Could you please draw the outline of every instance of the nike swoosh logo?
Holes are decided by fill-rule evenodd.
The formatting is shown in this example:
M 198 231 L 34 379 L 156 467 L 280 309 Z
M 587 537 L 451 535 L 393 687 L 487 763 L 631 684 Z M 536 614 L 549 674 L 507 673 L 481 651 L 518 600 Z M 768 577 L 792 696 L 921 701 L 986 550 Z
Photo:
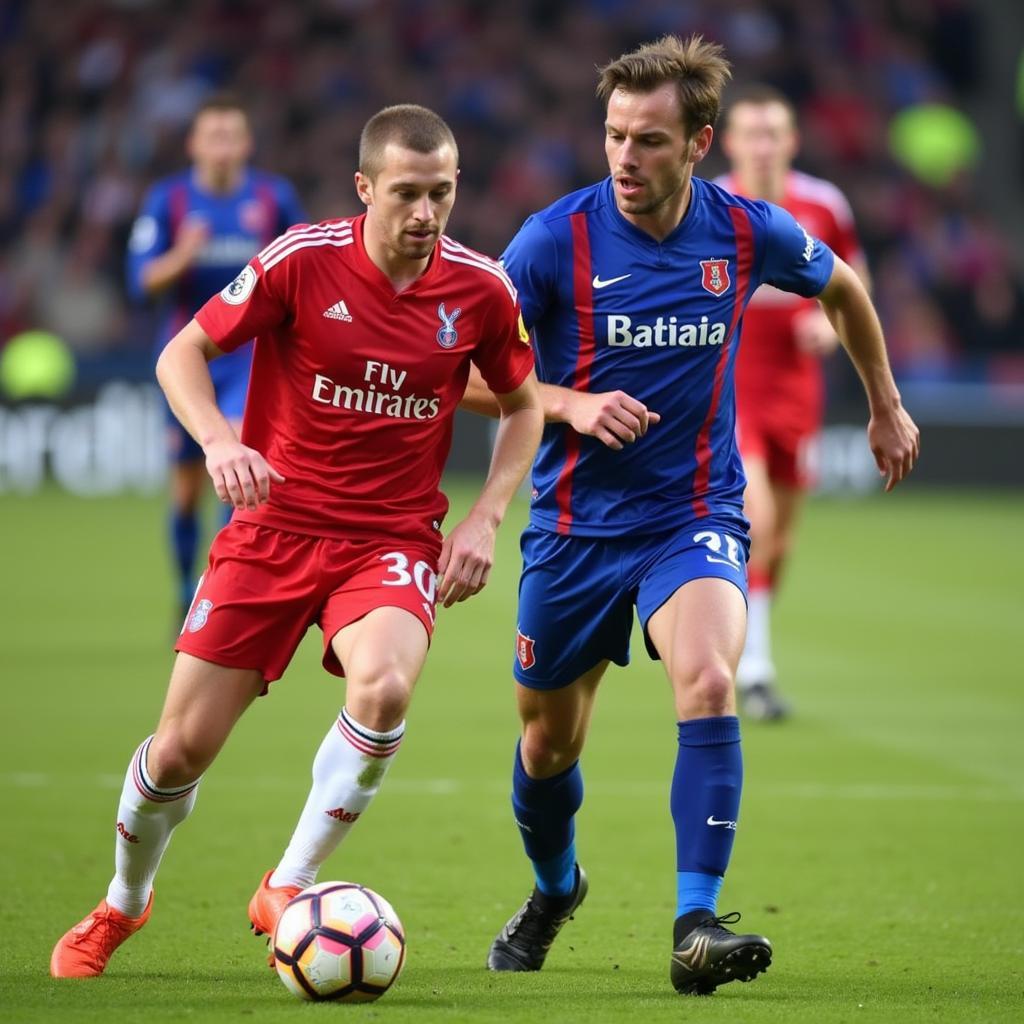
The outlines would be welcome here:
M 595 290 L 599 290 L 626 279 L 632 275 L 630 274 L 626 274 L 607 280 L 601 280 L 600 275 L 595 275 L 592 281 L 592 285 Z
M 716 820 L 713 815 L 709 815 L 706 822 L 707 826 L 725 826 L 731 829 L 735 830 L 736 826 L 736 822 L 728 820 Z

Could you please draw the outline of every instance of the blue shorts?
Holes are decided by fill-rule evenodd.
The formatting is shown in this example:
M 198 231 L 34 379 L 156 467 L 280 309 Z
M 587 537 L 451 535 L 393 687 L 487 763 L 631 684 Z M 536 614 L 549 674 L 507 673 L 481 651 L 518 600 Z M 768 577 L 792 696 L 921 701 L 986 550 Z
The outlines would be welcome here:
M 211 376 L 213 380 L 217 404 L 224 416 L 231 421 L 241 421 L 244 410 L 251 365 L 251 345 L 246 345 L 240 349 L 219 358 L 210 364 Z M 182 463 L 204 460 L 204 454 L 201 448 L 175 417 L 169 406 L 166 406 L 168 429 L 168 448 L 171 462 Z
M 644 631 L 646 647 L 653 660 L 659 657 L 646 632 L 647 621 L 681 585 L 694 579 L 712 577 L 726 579 L 747 595 L 746 562 L 750 543 L 741 518 L 709 517 L 667 533 L 621 538 L 565 536 L 528 525 L 521 538 L 523 569 L 520 581 L 516 654 L 513 671 L 517 682 L 534 689 L 556 689 L 566 686 L 606 659 L 624 667 L 629 661 L 634 605 Z

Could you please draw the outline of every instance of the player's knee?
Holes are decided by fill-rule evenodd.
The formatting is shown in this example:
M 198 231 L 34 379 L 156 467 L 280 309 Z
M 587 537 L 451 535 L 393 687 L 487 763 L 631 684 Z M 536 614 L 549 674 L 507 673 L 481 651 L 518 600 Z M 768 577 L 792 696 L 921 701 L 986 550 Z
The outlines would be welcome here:
M 521 742 L 520 755 L 529 774 L 534 777 L 545 778 L 564 770 L 572 765 L 580 755 L 579 745 L 574 738 L 558 729 L 547 728 L 543 722 L 536 721 L 526 724 Z
M 407 672 L 396 666 L 387 666 L 356 679 L 350 676 L 348 706 L 358 721 L 367 728 L 377 731 L 390 731 L 402 721 L 411 699 L 415 679 Z M 358 710 L 351 705 L 358 704 Z
M 179 730 L 169 730 L 155 736 L 149 747 L 146 768 L 151 781 L 157 788 L 171 788 L 187 785 L 200 777 L 209 765 L 212 759 L 208 746 L 197 737 L 192 737 Z
M 733 705 L 733 674 L 725 663 L 716 661 L 704 664 L 694 672 L 682 687 L 677 686 L 677 702 L 679 706 L 680 717 L 716 717 L 730 713 Z

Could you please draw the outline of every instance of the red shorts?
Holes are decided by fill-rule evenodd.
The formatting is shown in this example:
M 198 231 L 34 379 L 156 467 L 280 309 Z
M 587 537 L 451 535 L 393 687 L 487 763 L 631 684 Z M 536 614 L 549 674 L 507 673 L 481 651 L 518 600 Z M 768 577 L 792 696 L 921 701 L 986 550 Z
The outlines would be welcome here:
M 331 674 L 345 675 L 329 643 L 337 632 L 374 609 L 387 606 L 404 608 L 420 620 L 430 639 L 434 627 L 436 574 L 442 539 L 421 538 L 407 543 L 378 539 L 341 540 L 298 534 L 243 522 L 231 522 L 221 530 L 212 544 L 208 568 L 201 579 L 175 649 L 223 666 L 260 670 L 267 684 L 281 677 L 309 626 L 319 624 L 324 636 L 323 665 Z
M 737 440 L 742 459 L 759 458 L 766 463 L 769 479 L 773 482 L 803 490 L 813 485 L 816 476 L 814 469 L 818 433 L 816 429 L 808 430 L 773 424 L 759 417 L 739 416 L 737 422 Z

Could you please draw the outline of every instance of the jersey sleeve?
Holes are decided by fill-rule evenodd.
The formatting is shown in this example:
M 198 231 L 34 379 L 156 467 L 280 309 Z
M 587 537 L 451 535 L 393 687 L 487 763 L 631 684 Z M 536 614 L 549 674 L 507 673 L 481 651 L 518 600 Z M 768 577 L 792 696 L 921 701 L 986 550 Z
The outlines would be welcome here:
M 147 297 L 142 278 L 143 269 L 149 261 L 170 249 L 170 211 L 167 189 L 155 186 L 147 194 L 132 227 L 127 248 L 126 275 L 129 295 L 136 301 L 142 301 Z
M 809 235 L 790 213 L 775 204 L 760 203 L 767 213 L 765 247 L 761 282 L 770 284 L 780 289 L 806 297 L 816 297 L 824 288 L 831 276 L 835 259 L 834 253 L 825 243 Z
M 856 259 L 863 259 L 864 255 L 857 233 L 852 209 L 847 199 L 837 187 L 829 207 L 833 222 L 832 237 L 826 240 L 838 256 L 846 262 Z
M 207 301 L 194 316 L 197 322 L 218 347 L 229 353 L 252 338 L 269 331 L 282 324 L 290 312 L 286 295 L 289 276 L 287 264 L 275 268 L 274 276 L 269 278 L 258 257 L 254 257 L 231 283 Z
M 530 216 L 510 242 L 501 259 L 501 263 L 515 284 L 518 291 L 522 314 L 528 328 L 532 328 L 541 318 L 553 300 L 556 292 L 557 264 L 557 252 L 555 240 L 550 230 L 537 216 Z
M 529 334 L 525 326 L 519 303 L 502 290 L 487 318 L 488 329 L 483 339 L 476 347 L 472 356 L 490 390 L 499 394 L 505 394 L 514 390 L 525 380 L 535 364 Z
M 283 233 L 291 226 L 307 222 L 308 218 L 296 191 L 291 183 L 284 179 L 278 179 L 276 187 L 279 222 L 277 227 L 279 232 Z

